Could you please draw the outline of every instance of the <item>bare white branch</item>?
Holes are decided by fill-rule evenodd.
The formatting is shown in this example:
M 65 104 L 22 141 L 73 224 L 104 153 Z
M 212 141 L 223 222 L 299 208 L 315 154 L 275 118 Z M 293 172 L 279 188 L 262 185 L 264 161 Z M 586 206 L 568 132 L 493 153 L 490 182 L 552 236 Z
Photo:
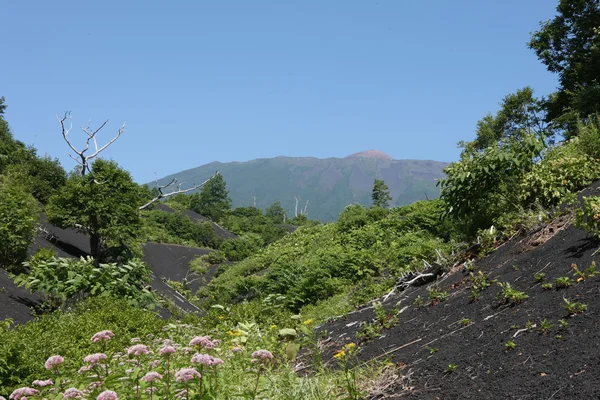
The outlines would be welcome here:
M 83 176 L 90 171 L 89 162 L 101 152 L 117 140 L 124 131 L 125 127 L 125 122 L 121 127 L 115 137 L 109 141 L 106 145 L 99 147 L 97 143 L 96 136 L 100 130 L 102 130 L 108 122 L 108 120 L 104 121 L 97 130 L 91 130 L 90 125 L 90 121 L 85 129 L 82 125 L 81 129 L 87 136 L 85 149 L 79 151 L 71 142 L 67 136 L 72 128 L 72 122 L 68 129 L 66 126 L 66 121 L 71 119 L 71 114 L 68 110 L 61 119 L 57 114 L 57 119 L 60 123 L 63 137 L 72 151 L 79 157 L 76 157 L 70 154 L 68 155 L 72 158 L 81 166 L 81 175 Z M 94 153 L 90 155 L 85 154 L 90 147 L 92 141 L 94 145 Z
M 174 188 L 171 192 L 167 193 L 163 192 L 163 190 L 177 183 L 177 179 L 173 178 L 170 182 L 165 185 L 159 185 L 157 180 L 156 182 L 157 188 L 160 193 L 151 200 L 145 204 L 139 207 L 139 210 L 143 210 L 147 208 L 154 203 L 160 200 L 174 195 L 186 193 L 200 188 L 204 186 L 208 182 L 212 179 L 219 174 L 218 170 L 215 174 L 199 185 L 195 185 L 187 189 L 181 189 L 181 184 L 177 185 L 177 189 Z

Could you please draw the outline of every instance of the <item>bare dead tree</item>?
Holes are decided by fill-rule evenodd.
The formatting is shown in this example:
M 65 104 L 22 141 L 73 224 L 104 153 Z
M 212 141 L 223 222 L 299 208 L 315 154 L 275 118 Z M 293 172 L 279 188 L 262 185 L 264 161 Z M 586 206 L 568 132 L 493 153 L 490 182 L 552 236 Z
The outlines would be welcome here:
M 297 217 L 298 215 L 298 206 L 299 202 L 301 199 L 301 197 L 297 196 L 295 196 L 295 208 L 294 217 Z
M 100 154 L 104 150 L 118 139 L 125 129 L 125 122 L 119 129 L 116 136 L 103 146 L 99 147 L 95 136 L 103 129 L 108 122 L 108 119 L 101 124 L 100 127 L 94 130 L 90 129 L 89 122 L 87 127 L 81 127 L 82 130 L 87 136 L 85 149 L 79 151 L 71 142 L 68 137 L 68 135 L 72 128 L 72 122 L 68 129 L 65 122 L 71 119 L 71 114 L 68 110 L 64 115 L 62 119 L 57 115 L 56 117 L 61 126 L 63 138 L 76 156 L 69 153 L 67 154 L 78 163 L 81 169 L 81 176 L 85 176 L 86 172 L 90 172 L 89 162 Z M 89 150 L 92 143 L 93 143 L 94 148 L 92 153 L 88 155 L 85 153 Z
M 308 206 L 309 204 L 309 200 L 307 200 L 305 206 L 301 211 L 300 213 L 301 215 L 305 215 L 306 217 L 307 213 Z
M 139 207 L 139 210 L 143 210 L 145 209 L 154 203 L 164 198 L 179 194 L 183 194 L 200 188 L 204 186 L 208 182 L 212 179 L 219 174 L 218 170 L 215 174 L 202 183 L 198 185 L 194 185 L 187 189 L 180 189 L 183 182 L 175 187 L 173 187 L 171 192 L 165 193 L 163 190 L 173 186 L 177 183 L 177 179 L 173 178 L 170 182 L 165 185 L 159 185 L 156 179 L 156 186 L 158 190 L 159 194 L 151 200 L 145 204 Z
M 295 210 L 294 217 L 296 217 L 299 215 L 307 215 L 307 209 L 309 204 L 309 200 L 307 200 L 304 208 L 299 211 L 298 210 L 298 206 L 301 199 L 301 197 L 299 196 L 295 196 Z

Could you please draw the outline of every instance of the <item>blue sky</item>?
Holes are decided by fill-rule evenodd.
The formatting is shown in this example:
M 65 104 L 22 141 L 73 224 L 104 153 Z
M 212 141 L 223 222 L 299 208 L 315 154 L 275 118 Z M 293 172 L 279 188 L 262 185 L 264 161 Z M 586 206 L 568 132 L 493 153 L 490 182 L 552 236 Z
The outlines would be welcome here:
M 456 160 L 460 152 L 455 143 L 473 138 L 476 122 L 488 112 L 495 112 L 502 97 L 528 84 L 541 96 L 555 90 L 557 81 L 525 46 L 531 32 L 537 29 L 540 21 L 553 18 L 558 0 L 527 0 L 482 1 L 478 0 L 308 0 L 286 1 L 267 0 L 181 1 L 9 1 L 2 3 L 3 40 L 0 67 L 0 96 L 6 96 L 6 116 L 16 138 L 38 147 L 39 153 L 57 157 L 69 171 L 75 164 L 69 157 L 55 115 L 71 110 L 74 126 L 71 136 L 77 145 L 84 140 L 79 125 L 99 126 L 107 117 L 111 121 L 99 135 L 100 143 L 110 139 L 126 120 L 126 133 L 103 154 L 118 161 L 140 183 L 213 161 L 238 161 L 277 156 L 343 157 L 362 150 L 379 149 L 398 159 Z

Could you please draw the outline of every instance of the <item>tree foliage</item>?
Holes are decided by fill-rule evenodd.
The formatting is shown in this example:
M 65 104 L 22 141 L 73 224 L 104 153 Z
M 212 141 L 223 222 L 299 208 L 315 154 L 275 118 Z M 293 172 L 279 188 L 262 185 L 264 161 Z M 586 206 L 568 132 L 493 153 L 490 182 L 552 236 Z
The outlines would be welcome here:
M 89 235 L 90 239 L 91 256 L 99 262 L 103 261 L 108 255 L 107 248 L 126 249 L 132 246 L 133 240 L 138 234 L 140 226 L 140 220 L 138 208 L 140 203 L 140 193 L 138 185 L 133 182 L 130 174 L 122 169 L 113 161 L 98 159 L 92 165 L 91 174 L 84 176 L 73 174 L 69 177 L 66 184 L 59 193 L 51 197 L 46 208 L 46 213 L 50 222 L 62 228 L 75 228 Z
M 217 174 L 212 178 L 203 186 L 201 191 L 192 195 L 190 201 L 190 205 L 192 210 L 216 222 L 218 222 L 231 208 L 231 200 L 228 195 L 225 181 L 222 174 Z
M 373 206 L 385 208 L 388 207 L 389 203 L 392 199 L 391 195 L 390 195 L 388 187 L 383 180 L 378 179 L 374 179 L 374 183 L 372 191 L 372 196 Z
M 27 249 L 33 238 L 35 225 L 39 214 L 39 207 L 32 195 L 28 192 L 27 187 L 17 180 L 6 177 L 0 176 L 0 239 L 0 267 L 6 268 L 19 266 L 21 262 L 25 260 Z
M 522 136 L 520 141 L 512 140 L 504 144 L 496 143 L 477 153 L 463 152 L 460 161 L 451 164 L 446 169 L 447 178 L 439 182 L 441 189 L 441 197 L 447 205 L 447 214 L 461 218 L 471 219 L 473 229 L 489 227 L 495 217 L 509 209 L 517 207 L 517 194 L 514 189 L 518 185 L 525 173 L 533 168 L 535 158 L 539 157 L 544 147 L 543 141 L 531 134 Z
M 504 97 L 500 105 L 500 110 L 494 115 L 488 114 L 477 123 L 476 138 L 468 143 L 462 142 L 458 144 L 465 149 L 463 153 L 468 154 L 480 152 L 493 145 L 507 145 L 511 142 L 520 141 L 527 135 L 533 135 L 539 139 L 553 138 L 555 131 L 551 124 L 545 121 L 545 113 L 542 100 L 535 98 L 533 90 L 528 86 Z
M 266 217 L 269 218 L 272 222 L 276 224 L 280 224 L 284 222 L 285 217 L 286 213 L 284 209 L 279 201 L 277 201 L 267 208 L 265 212 Z
M 36 262 L 26 263 L 30 268 L 27 275 L 21 275 L 16 279 L 16 283 L 33 291 L 43 293 L 52 307 L 58 307 L 70 299 L 87 295 L 107 297 L 118 297 L 124 299 L 133 306 L 155 308 L 156 300 L 153 294 L 144 287 L 150 280 L 150 271 L 140 260 L 131 260 L 124 264 L 111 263 L 95 265 L 93 258 L 83 259 L 53 258 Z
M 556 94 L 550 98 L 547 105 L 548 111 L 548 120 L 558 122 L 568 129 L 567 136 L 574 135 L 578 118 L 587 118 L 600 110 L 600 2 L 596 0 L 560 0 L 557 9 L 558 14 L 551 20 L 543 22 L 539 30 L 533 33 L 529 45 L 549 71 L 558 74 L 560 85 Z

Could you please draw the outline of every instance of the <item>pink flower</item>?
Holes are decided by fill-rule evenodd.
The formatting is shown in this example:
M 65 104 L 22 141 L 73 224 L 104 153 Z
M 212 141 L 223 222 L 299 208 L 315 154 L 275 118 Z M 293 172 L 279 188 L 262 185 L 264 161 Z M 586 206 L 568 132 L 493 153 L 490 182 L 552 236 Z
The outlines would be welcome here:
M 187 382 L 192 379 L 197 378 L 201 378 L 201 375 L 196 369 L 192 368 L 183 368 L 179 370 L 178 370 L 175 375 L 177 383 L 178 382 Z
M 55 369 L 60 364 L 64 362 L 64 358 L 62 356 L 58 355 L 54 355 L 54 356 L 49 357 L 45 363 L 45 368 L 48 369 Z
M 158 367 L 161 363 L 162 361 L 158 359 L 156 360 L 155 360 L 150 363 L 150 367 L 153 368 L 154 368 Z
M 189 347 L 184 347 L 180 350 L 185 354 L 188 354 L 194 351 L 195 350 Z
M 84 395 L 85 394 L 81 391 L 75 388 L 70 388 L 65 391 L 63 395 L 63 399 L 82 399 Z
M 128 355 L 140 356 L 141 355 L 148 354 L 148 349 L 146 345 L 140 344 L 130 346 L 127 350 Z
M 9 399 L 14 400 L 22 400 L 20 399 L 26 400 L 28 395 L 29 396 L 34 396 L 39 394 L 39 391 L 35 389 L 27 387 L 23 387 L 17 389 L 13 391 L 9 397 Z
M 266 350 L 258 350 L 252 353 L 252 358 L 257 360 L 261 360 L 272 359 L 273 357 L 272 353 L 270 351 Z
M 237 346 L 233 348 L 230 350 L 234 353 L 239 353 L 243 351 L 243 349 L 241 347 Z
M 92 336 L 91 341 L 95 343 L 101 341 L 107 341 L 114 337 L 114 333 L 112 331 L 108 330 L 104 330 L 99 332 L 98 332 Z
M 196 336 L 190 341 L 189 346 L 198 346 L 198 345 L 204 348 L 209 349 L 215 348 L 219 342 L 217 341 L 212 341 L 210 337 L 211 336 Z
M 215 358 L 212 356 L 208 354 L 201 354 L 197 353 L 192 357 L 191 362 L 194 363 L 198 363 L 207 366 L 214 366 L 218 365 L 223 364 L 223 360 L 219 358 Z
M 157 372 L 152 371 L 150 372 L 149 372 L 141 378 L 142 381 L 151 383 L 152 382 L 155 380 L 160 380 L 164 377 Z
M 37 386 L 41 387 L 50 386 L 54 384 L 51 378 L 46 380 L 34 380 L 32 383 L 33 386 Z
M 86 356 L 83 361 L 92 365 L 92 366 L 103 360 L 107 359 L 107 358 L 106 354 L 102 353 L 97 353 Z
M 82 366 L 78 371 L 79 374 L 83 374 L 82 373 L 90 371 L 92 367 L 92 365 L 88 365 L 86 366 Z
M 98 395 L 97 400 L 118 400 L 118 397 L 116 392 L 108 390 L 106 390 L 104 391 Z
M 169 355 L 175 353 L 176 351 L 175 347 L 174 347 L 170 345 L 166 345 L 160 349 L 159 352 L 160 355 Z

